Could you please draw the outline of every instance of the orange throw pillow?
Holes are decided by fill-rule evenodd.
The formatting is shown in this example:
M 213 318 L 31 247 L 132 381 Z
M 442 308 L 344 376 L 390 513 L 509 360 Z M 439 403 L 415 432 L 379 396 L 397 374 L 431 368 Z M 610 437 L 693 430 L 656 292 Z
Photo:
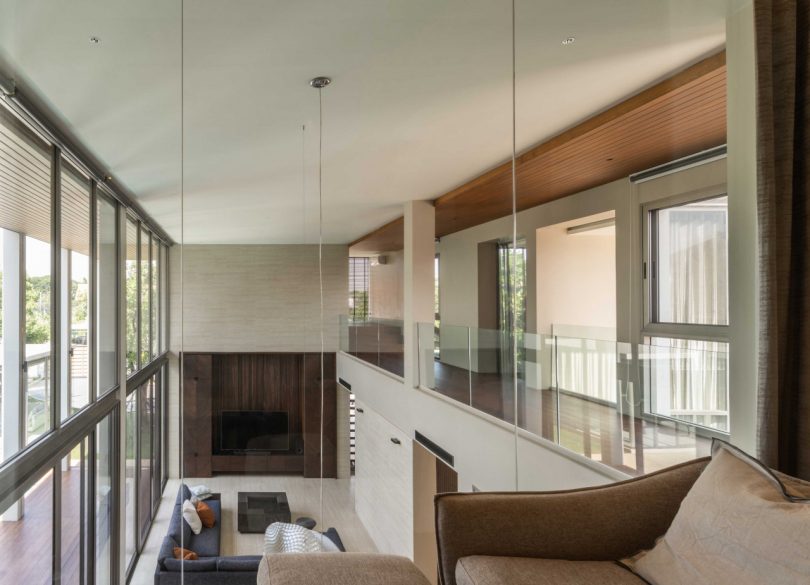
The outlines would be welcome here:
M 212 528 L 215 524 L 215 516 L 213 510 L 203 501 L 198 501 L 196 505 L 196 510 L 201 521 L 204 527 L 208 528 Z
M 173 547 L 173 553 L 174 557 L 179 560 L 198 560 L 198 557 L 197 553 L 187 549 L 179 547 Z

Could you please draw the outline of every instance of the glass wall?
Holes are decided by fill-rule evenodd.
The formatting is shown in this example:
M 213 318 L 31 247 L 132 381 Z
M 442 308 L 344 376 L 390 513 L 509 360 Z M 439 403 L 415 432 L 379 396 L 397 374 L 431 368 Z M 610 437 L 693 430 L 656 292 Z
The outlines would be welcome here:
M 94 492 L 95 508 L 95 540 L 93 548 L 95 560 L 95 583 L 109 583 L 117 564 L 115 556 L 116 552 L 113 547 L 116 541 L 113 537 L 114 520 L 118 498 L 113 489 L 113 476 L 116 469 L 115 463 L 118 459 L 115 455 L 115 426 L 113 416 L 106 416 L 97 426 L 95 436 L 95 468 L 94 472 L 95 480 Z
M 0 102 L 0 399 L 1 474 L 7 503 L 0 520 L 0 581 L 46 583 L 56 579 L 65 584 L 119 583 L 116 526 L 134 534 L 127 542 L 130 557 L 138 551 L 136 538 L 147 533 L 161 496 L 164 468 L 160 443 L 164 401 L 154 377 L 165 375 L 165 357 L 157 342 L 168 319 L 168 304 L 160 302 L 162 258 L 167 258 L 167 248 L 146 220 L 131 218 L 128 231 L 118 226 L 126 211 L 126 198 L 99 184 L 100 178 L 64 147 L 45 141 L 37 118 L 24 115 Z M 128 411 L 119 405 L 119 320 L 124 310 L 127 327 L 127 370 L 147 380 L 139 418 L 137 397 L 133 409 L 130 481 L 119 478 L 118 415 Z M 32 463 L 42 467 L 35 481 L 17 473 L 18 466 Z M 68 450 L 61 444 L 64 429 L 86 437 Z M 138 518 L 139 484 L 145 503 Z M 125 503 L 120 501 L 116 486 L 122 486 Z M 118 260 L 123 252 L 129 260 L 124 266 Z M 147 472 L 140 485 L 135 473 Z M 60 567 L 59 574 L 52 574 L 52 566 Z M 122 243 L 119 233 L 131 236 Z
M 139 368 L 139 305 L 140 301 L 139 292 L 138 240 L 139 232 L 137 222 L 128 216 L 126 226 L 125 296 L 126 300 L 126 362 L 127 374 L 131 374 Z
M 52 292 L 51 247 L 49 243 L 26 235 L 24 240 L 25 248 L 25 320 L 24 405 L 25 445 L 29 444 L 48 432 L 52 427 L 51 407 L 54 381 L 54 374 L 52 370 Z
M 61 360 L 64 364 L 60 386 L 61 390 L 61 420 L 71 416 L 90 402 L 90 364 L 89 347 L 90 325 L 90 271 L 91 241 L 90 218 L 91 203 L 90 180 L 62 158 L 61 163 L 61 268 L 62 289 L 60 330 L 63 341 Z
M 60 539 L 61 553 L 61 583 L 68 585 L 80 585 L 84 582 L 83 578 L 85 568 L 84 555 L 86 543 L 83 539 L 86 530 L 83 525 L 84 515 L 87 505 L 86 493 L 87 489 L 87 463 L 86 456 L 89 451 L 87 438 L 73 448 L 70 453 L 63 458 L 59 468 L 62 510 Z
M 115 204 L 103 195 L 99 194 L 97 199 L 96 254 L 96 318 L 98 335 L 96 345 L 97 395 L 101 396 L 118 384 L 118 338 L 118 287 L 117 208 Z

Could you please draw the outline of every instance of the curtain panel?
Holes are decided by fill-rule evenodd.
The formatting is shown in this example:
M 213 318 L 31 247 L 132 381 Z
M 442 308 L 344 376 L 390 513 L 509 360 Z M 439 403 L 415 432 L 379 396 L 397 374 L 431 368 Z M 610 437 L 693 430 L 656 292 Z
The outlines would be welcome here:
M 808 165 L 810 129 L 810 43 L 808 39 L 808 22 L 810 18 L 810 0 L 754 0 L 757 56 L 758 201 L 760 296 L 760 343 L 758 413 L 758 448 L 760 458 L 767 464 L 788 474 L 810 479 L 810 227 L 808 212 Z

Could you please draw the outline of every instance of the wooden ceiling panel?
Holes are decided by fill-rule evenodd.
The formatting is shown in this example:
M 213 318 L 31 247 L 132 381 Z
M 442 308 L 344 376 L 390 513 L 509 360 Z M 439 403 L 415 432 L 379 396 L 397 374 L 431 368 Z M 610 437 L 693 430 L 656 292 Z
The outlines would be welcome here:
M 725 51 L 705 59 L 564 132 L 528 150 L 517 158 L 517 210 L 523 210 L 626 177 L 634 173 L 704 150 L 724 144 L 726 140 L 726 76 Z M 481 175 L 436 199 L 436 235 L 440 237 L 511 214 L 511 160 Z M 402 248 L 400 218 L 352 243 L 352 250 L 387 251 Z
M 404 249 L 404 218 L 400 217 L 355 241 L 349 244 L 349 255 L 358 256 L 396 251 Z

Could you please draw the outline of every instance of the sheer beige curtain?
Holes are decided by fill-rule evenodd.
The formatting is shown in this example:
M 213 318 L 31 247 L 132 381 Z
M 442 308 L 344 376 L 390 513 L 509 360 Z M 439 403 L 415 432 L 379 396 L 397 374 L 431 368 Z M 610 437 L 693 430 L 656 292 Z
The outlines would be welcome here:
M 758 438 L 759 455 L 767 464 L 786 473 L 810 479 L 810 250 L 808 204 L 808 165 L 810 134 L 810 42 L 808 35 L 810 0 L 755 0 L 755 9 L 758 92 L 758 211 L 760 254 L 760 340 Z

